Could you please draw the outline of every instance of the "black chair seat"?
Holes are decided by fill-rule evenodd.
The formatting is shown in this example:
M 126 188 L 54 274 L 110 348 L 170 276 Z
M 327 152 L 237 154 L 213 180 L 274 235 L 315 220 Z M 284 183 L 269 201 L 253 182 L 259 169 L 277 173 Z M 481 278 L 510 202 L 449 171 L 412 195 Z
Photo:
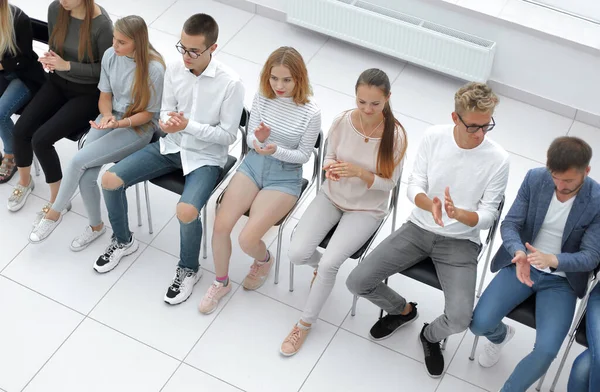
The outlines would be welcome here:
M 575 341 L 582 346 L 589 347 L 586 331 L 586 318 L 585 315 L 576 333 Z
M 181 169 L 176 171 L 172 172 L 150 180 L 150 182 L 160 187 L 180 195 L 183 193 L 185 182 L 185 178 Z M 238 159 L 230 155 L 228 155 L 227 161 L 225 165 L 221 174 L 217 180 L 217 184 L 219 184 L 229 172 L 233 167 Z
M 433 262 L 430 258 L 427 258 L 406 270 L 401 272 L 401 274 L 442 291 L 442 288 L 435 269 Z M 510 312 L 507 316 L 508 318 L 535 329 L 535 295 L 533 295 Z
M 373 234 L 354 254 L 350 256 L 351 259 L 356 260 L 360 258 L 368 249 L 368 246 L 371 242 L 375 234 Z M 320 247 L 326 249 L 334 233 L 338 226 L 337 223 L 328 233 L 325 237 L 321 242 L 319 246 Z

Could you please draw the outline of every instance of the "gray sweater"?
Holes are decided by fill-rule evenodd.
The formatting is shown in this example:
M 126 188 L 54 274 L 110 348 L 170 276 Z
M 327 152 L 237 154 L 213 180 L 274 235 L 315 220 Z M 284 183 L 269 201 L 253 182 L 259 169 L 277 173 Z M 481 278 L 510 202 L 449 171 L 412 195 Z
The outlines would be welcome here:
M 82 63 L 78 61 L 79 32 L 84 21 L 70 17 L 67 33 L 63 47 L 63 51 L 62 55 L 57 52 L 63 59 L 70 62 L 70 71 L 56 71 L 56 74 L 69 81 L 82 84 L 98 84 L 101 72 L 101 61 L 104 53 L 108 48 L 112 46 L 113 30 L 112 22 L 107 11 L 100 6 L 101 14 L 92 20 L 91 36 L 92 40 L 93 63 L 85 53 Z M 61 7 L 59 1 L 53 1 L 48 8 L 48 26 L 49 36 L 51 36 L 58 17 L 59 11 Z M 50 45 L 50 50 L 57 51 L 54 46 Z

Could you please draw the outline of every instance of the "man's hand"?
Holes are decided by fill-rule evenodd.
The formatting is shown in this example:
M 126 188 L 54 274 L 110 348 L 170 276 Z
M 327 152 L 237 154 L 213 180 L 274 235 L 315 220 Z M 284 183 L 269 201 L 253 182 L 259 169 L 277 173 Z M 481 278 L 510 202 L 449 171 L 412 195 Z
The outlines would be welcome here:
M 458 220 L 458 217 L 461 211 L 459 208 L 455 207 L 454 203 L 450 195 L 449 187 L 446 187 L 445 190 L 444 203 L 444 207 L 448 217 L 452 219 L 454 219 Z
M 166 133 L 174 133 L 179 132 L 186 128 L 189 124 L 189 120 L 184 117 L 184 112 L 170 112 L 167 114 L 171 117 L 165 122 L 159 121 L 159 125 L 161 129 Z
M 437 197 L 432 198 L 432 207 L 431 212 L 433 216 L 435 223 L 442 227 L 444 227 L 443 221 L 442 218 L 442 204 L 441 200 Z
M 273 144 L 268 144 L 262 147 L 255 141 L 254 140 L 253 145 L 255 150 L 258 154 L 263 155 L 272 155 L 276 152 L 277 148 L 277 145 Z
M 527 242 L 526 247 L 530 253 L 527 256 L 527 260 L 530 264 L 539 269 L 554 268 L 558 268 L 558 261 L 557 257 L 553 254 L 546 254 L 539 251 Z
M 530 265 L 527 260 L 527 255 L 522 251 L 517 251 L 514 258 L 510 261 L 516 265 L 516 275 L 519 281 L 529 287 L 532 287 L 534 283 L 530 278 Z

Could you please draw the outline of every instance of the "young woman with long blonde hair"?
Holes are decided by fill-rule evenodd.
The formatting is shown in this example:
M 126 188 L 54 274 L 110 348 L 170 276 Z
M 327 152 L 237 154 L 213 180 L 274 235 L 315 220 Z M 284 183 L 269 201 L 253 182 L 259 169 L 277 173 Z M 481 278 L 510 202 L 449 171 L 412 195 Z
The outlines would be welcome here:
M 100 192 L 97 181 L 102 165 L 118 161 L 148 145 L 158 125 L 165 67 L 162 57 L 149 42 L 147 25 L 140 16 L 128 16 L 116 21 L 114 28 L 113 47 L 106 50 L 102 59 L 102 70 L 98 87 L 101 92 L 98 104 L 100 114 L 95 121 L 90 121 L 91 129 L 87 135 L 84 147 L 75 155 L 67 170 L 55 202 L 29 236 L 32 243 L 43 241 L 57 227 L 62 218 L 61 212 L 65 209 L 79 186 L 83 201 L 88 213 L 89 224 L 83 233 L 72 241 L 70 250 L 81 251 L 106 231 L 101 218 Z
M 239 242 L 243 251 L 255 260 L 243 282 L 244 289 L 255 290 L 265 282 L 274 261 L 262 239 L 263 235 L 293 207 L 301 193 L 302 165 L 309 160 L 321 128 L 321 113 L 317 105 L 310 99 L 311 91 L 306 67 L 302 57 L 293 47 L 281 47 L 271 54 L 263 67 L 260 79 L 260 88 L 254 99 L 249 122 L 248 144 L 251 149 L 229 184 L 217 213 L 212 238 L 212 246 L 217 279 L 211 286 L 199 305 L 200 312 L 207 314 L 215 310 L 220 299 L 231 290 L 228 274 L 231 251 L 231 232 L 236 223 L 245 212 L 250 210 L 250 217 L 239 237 Z
M 15 159 L 19 174 L 19 180 L 8 200 L 8 209 L 13 212 L 21 209 L 25 204 L 35 185 L 30 174 L 34 152 L 41 165 L 50 188 L 50 201 L 42 210 L 47 210 L 55 200 L 62 177 L 60 161 L 54 145 L 58 141 L 85 128 L 89 121 L 98 115 L 98 104 L 99 92 L 97 87 L 100 77 L 100 61 L 105 50 L 112 45 L 112 22 L 107 12 L 91 0 L 62 0 L 52 2 L 48 9 L 49 50 L 39 60 L 48 73 L 48 79 L 24 110 L 14 129 L 14 137 Z M 44 213 L 39 212 L 34 222 L 35 226 Z
M 32 30 L 29 17 L 19 8 L 9 4 L 7 0 L 0 0 L 0 138 L 3 142 L 4 156 L 0 165 L 0 184 L 8 182 L 16 172 L 16 167 L 13 148 L 13 134 L 14 124 L 11 117 L 14 113 L 24 107 L 45 81 L 44 74 L 41 65 L 37 62 L 38 57 L 32 47 Z

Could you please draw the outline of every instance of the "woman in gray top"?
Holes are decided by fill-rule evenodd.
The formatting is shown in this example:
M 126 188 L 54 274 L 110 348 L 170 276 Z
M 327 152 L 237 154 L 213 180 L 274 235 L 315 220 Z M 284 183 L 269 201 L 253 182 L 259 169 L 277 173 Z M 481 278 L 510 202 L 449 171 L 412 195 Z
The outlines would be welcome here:
M 149 42 L 147 25 L 140 16 L 126 16 L 115 23 L 113 47 L 106 50 L 102 59 L 100 80 L 99 84 L 100 96 L 98 104 L 100 115 L 95 121 L 90 121 L 91 128 L 85 140 L 85 145 L 74 157 L 65 173 L 64 179 L 54 203 L 30 234 L 30 242 L 37 243 L 48 237 L 61 221 L 62 215 L 79 186 L 82 198 L 88 214 L 89 223 L 84 232 L 72 241 L 70 250 L 81 251 L 106 231 L 101 218 L 101 202 L 97 179 L 102 165 L 120 160 L 147 145 L 158 128 L 158 121 L 161 103 L 165 65 L 161 56 Z
M 19 174 L 19 180 L 8 201 L 8 210 L 17 211 L 22 208 L 34 187 L 30 172 L 34 151 L 42 166 L 47 182 L 50 186 L 50 205 L 56 198 L 62 177 L 60 161 L 54 146 L 55 142 L 70 135 L 85 131 L 90 120 L 98 116 L 98 104 L 99 92 L 97 87 L 100 77 L 100 61 L 104 52 L 112 45 L 112 23 L 107 12 L 91 0 L 64 0 L 51 2 L 48 11 L 49 49 L 39 60 L 49 74 L 48 79 L 24 110 L 14 129 L 13 137 L 15 158 Z

